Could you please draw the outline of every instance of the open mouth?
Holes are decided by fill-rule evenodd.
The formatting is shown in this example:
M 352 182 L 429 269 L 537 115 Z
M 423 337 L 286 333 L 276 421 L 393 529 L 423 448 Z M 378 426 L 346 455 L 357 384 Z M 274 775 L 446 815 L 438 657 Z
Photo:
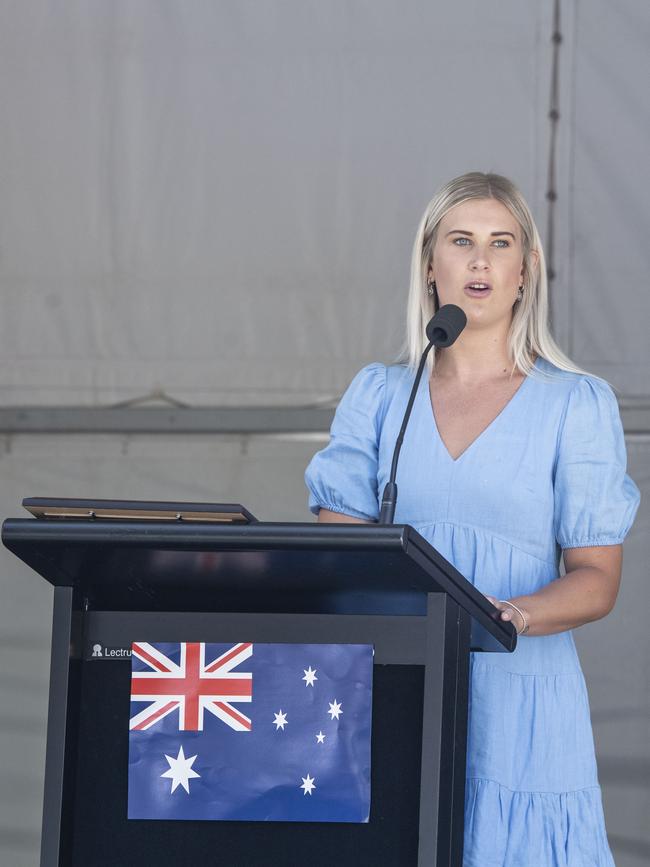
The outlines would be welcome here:
M 488 294 L 491 290 L 490 284 L 480 281 L 476 281 L 469 283 L 464 287 L 466 294 L 476 297 L 480 297 Z

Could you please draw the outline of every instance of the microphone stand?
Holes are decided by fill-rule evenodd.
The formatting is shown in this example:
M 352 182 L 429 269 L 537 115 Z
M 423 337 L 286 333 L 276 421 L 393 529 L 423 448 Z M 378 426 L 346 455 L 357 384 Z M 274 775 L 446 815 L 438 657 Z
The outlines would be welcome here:
M 428 354 L 434 345 L 433 342 L 429 342 L 421 357 L 401 427 L 397 438 L 392 460 L 391 470 L 389 480 L 385 486 L 383 494 L 378 524 L 393 524 L 398 491 L 396 481 L 397 466 L 406 428 L 408 423 L 419 384 Z
M 393 524 L 398 491 L 396 481 L 397 466 L 405 432 L 410 416 L 419 384 L 428 354 L 433 346 L 444 348 L 453 344 L 465 326 L 467 321 L 464 311 L 456 305 L 449 304 L 441 307 L 427 325 L 425 334 L 430 341 L 422 354 L 410 395 L 403 421 L 397 438 L 392 461 L 389 479 L 384 489 L 378 524 Z

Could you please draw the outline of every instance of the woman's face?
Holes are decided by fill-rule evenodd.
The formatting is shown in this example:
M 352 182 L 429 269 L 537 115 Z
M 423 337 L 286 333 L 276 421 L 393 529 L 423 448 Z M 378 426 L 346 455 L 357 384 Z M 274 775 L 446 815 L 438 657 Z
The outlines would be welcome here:
M 509 325 L 519 289 L 523 282 L 523 250 L 521 229 L 517 221 L 506 207 L 496 199 L 476 199 L 458 205 L 450 210 L 439 225 L 429 273 L 429 280 L 435 279 L 440 306 L 452 303 L 462 308 L 467 316 L 469 327 L 492 327 L 498 324 Z

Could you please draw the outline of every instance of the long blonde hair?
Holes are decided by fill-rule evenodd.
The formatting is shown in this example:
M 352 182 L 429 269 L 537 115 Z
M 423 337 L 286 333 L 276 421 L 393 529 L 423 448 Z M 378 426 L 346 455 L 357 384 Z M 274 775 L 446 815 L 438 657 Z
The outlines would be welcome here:
M 541 356 L 559 368 L 570 372 L 583 373 L 561 350 L 551 335 L 548 322 L 548 286 L 545 261 L 541 240 L 531 212 L 522 194 L 510 180 L 498 174 L 469 172 L 450 181 L 439 190 L 429 203 L 419 224 L 412 252 L 410 285 L 407 307 L 406 342 L 400 358 L 415 368 L 428 342 L 425 332 L 426 325 L 438 308 L 437 292 L 430 297 L 427 290 L 427 280 L 439 224 L 445 215 L 455 206 L 472 199 L 495 199 L 507 207 L 521 227 L 523 247 L 523 276 L 522 299 L 516 302 L 508 338 L 508 350 L 514 367 L 526 375 L 532 372 L 536 356 Z M 428 358 L 431 369 L 436 364 L 432 351 Z M 537 251 L 539 259 L 537 265 L 531 255 L 532 249 Z

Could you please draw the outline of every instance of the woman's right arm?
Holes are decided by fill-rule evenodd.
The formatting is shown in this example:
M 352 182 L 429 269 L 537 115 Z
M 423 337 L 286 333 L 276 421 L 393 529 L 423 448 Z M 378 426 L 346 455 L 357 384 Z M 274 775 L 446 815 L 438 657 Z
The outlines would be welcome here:
M 332 511 L 321 507 L 318 516 L 318 523 L 345 523 L 368 524 L 375 523 L 370 521 L 365 520 Z
M 374 523 L 379 516 L 377 485 L 378 440 L 383 414 L 387 374 L 385 365 L 372 364 L 360 371 L 349 386 L 338 405 L 332 425 L 330 442 L 326 447 L 314 455 L 305 473 L 305 480 L 310 492 L 309 507 L 321 523 Z

